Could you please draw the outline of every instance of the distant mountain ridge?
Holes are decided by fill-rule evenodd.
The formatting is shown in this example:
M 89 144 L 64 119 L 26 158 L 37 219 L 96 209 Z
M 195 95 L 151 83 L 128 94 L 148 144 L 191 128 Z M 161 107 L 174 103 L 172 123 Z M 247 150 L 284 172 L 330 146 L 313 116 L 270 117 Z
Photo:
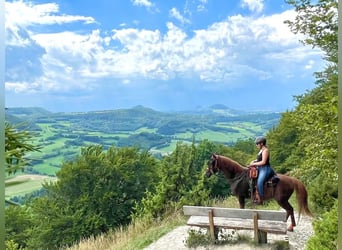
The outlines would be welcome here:
M 197 132 L 201 130 L 224 130 L 218 123 L 241 122 L 249 122 L 261 124 L 265 129 L 270 128 L 276 124 L 280 117 L 280 113 L 274 112 L 250 112 L 234 110 L 222 105 L 218 104 L 207 108 L 191 111 L 163 112 L 139 105 L 128 109 L 101 110 L 97 111 L 79 112 L 62 112 L 54 113 L 40 107 L 18 108 L 10 108 L 6 109 L 5 116 L 6 120 L 12 123 L 26 122 L 30 123 L 30 128 L 34 130 L 39 129 L 34 127 L 36 123 L 56 121 L 66 121 L 71 122 L 76 129 L 88 131 L 99 131 L 107 133 L 112 133 L 113 131 L 133 131 L 145 127 L 149 129 L 157 128 L 160 131 L 168 130 L 167 134 L 188 131 Z M 227 128 L 228 132 L 232 130 Z
M 78 114 L 101 113 L 106 113 L 114 111 L 124 111 L 122 110 L 137 112 L 139 113 L 144 112 L 150 112 L 167 113 L 174 114 L 172 113 L 185 114 L 214 114 L 230 116 L 236 116 L 252 114 L 278 113 L 280 112 L 266 111 L 250 111 L 252 112 L 241 110 L 233 109 L 226 106 L 222 104 L 215 104 L 208 107 L 199 107 L 193 110 L 173 111 L 158 111 L 151 108 L 140 105 L 135 106 L 131 108 L 123 108 L 103 110 L 87 111 L 63 112 L 52 112 L 45 109 L 41 107 L 16 107 L 6 108 L 6 115 L 14 115 L 18 117 L 33 116 L 37 117 L 38 116 L 46 116 L 56 114 Z

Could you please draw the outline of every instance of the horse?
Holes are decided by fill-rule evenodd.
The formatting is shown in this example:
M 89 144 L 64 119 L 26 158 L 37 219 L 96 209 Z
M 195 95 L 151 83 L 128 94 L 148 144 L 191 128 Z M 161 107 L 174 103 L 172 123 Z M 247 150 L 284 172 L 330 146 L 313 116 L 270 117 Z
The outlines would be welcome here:
M 268 187 L 266 182 L 264 185 L 264 199 L 265 201 L 273 199 L 284 209 L 286 210 L 286 222 L 290 216 L 291 218 L 291 223 L 287 230 L 292 232 L 296 224 L 293 208 L 288 200 L 295 190 L 299 209 L 298 216 L 298 221 L 302 213 L 312 217 L 313 216 L 308 206 L 308 193 L 303 183 L 295 178 L 287 175 L 277 174 L 278 181 L 275 187 Z M 210 159 L 208 162 L 208 167 L 205 174 L 208 178 L 220 171 L 222 171 L 230 186 L 232 194 L 238 197 L 239 204 L 241 209 L 245 208 L 245 198 L 251 198 L 250 192 L 250 180 L 248 176 L 248 172 L 249 168 L 244 166 L 228 157 L 216 154 L 212 154 Z

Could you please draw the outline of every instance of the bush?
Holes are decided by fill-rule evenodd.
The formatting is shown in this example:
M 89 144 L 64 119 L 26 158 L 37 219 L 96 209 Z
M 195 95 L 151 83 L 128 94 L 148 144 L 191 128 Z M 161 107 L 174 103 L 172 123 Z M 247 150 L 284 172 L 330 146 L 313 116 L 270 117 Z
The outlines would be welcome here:
M 307 250 L 314 250 L 318 249 L 323 250 L 330 250 L 337 249 L 338 222 L 337 204 L 337 200 L 336 200 L 332 209 L 324 214 L 321 220 L 316 220 L 313 225 L 315 233 L 313 237 L 310 238 L 307 244 Z

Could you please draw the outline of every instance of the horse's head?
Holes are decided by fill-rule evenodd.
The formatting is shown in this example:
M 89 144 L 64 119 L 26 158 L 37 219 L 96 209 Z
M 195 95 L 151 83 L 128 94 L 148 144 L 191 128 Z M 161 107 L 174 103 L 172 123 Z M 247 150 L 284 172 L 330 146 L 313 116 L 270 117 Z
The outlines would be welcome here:
M 207 178 L 208 178 L 213 175 L 217 173 L 219 171 L 218 164 L 218 160 L 219 156 L 215 154 L 212 154 L 212 155 L 208 162 L 208 166 L 205 174 Z

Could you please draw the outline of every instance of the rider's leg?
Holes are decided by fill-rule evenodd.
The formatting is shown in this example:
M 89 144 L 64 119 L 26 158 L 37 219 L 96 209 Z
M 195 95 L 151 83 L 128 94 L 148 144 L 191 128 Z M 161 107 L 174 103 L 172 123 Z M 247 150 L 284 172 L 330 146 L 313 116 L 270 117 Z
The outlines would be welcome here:
M 266 179 L 270 174 L 272 170 L 269 166 L 258 167 L 259 174 L 258 172 L 257 186 L 259 194 L 260 200 L 258 203 L 261 204 L 263 203 L 264 195 L 264 191 L 263 186 L 264 188 L 264 183 Z

